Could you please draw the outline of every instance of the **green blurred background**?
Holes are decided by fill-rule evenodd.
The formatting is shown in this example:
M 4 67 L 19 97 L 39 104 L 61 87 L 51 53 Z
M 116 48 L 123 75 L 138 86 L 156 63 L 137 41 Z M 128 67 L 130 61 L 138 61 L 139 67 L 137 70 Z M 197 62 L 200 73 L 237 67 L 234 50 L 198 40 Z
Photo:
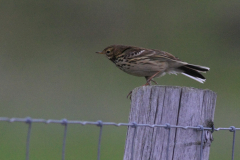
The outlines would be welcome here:
M 181 75 L 164 76 L 156 81 L 162 85 L 187 86 L 214 90 L 218 95 L 215 117 L 215 127 L 240 126 L 240 78 L 239 74 L 240 64 L 240 1 L 207 0 L 197 1 L 188 0 L 156 1 L 112 1 L 108 0 L 104 1 L 91 0 L 87 1 L 80 0 L 56 1 L 43 0 L 39 1 L 23 0 L 19 1 L 5 0 L 0 0 L 0 98 L 0 117 L 19 117 L 23 118 L 29 116 L 33 118 L 81 120 L 94 121 L 99 120 L 117 122 L 128 122 L 128 115 L 131 101 L 125 97 L 131 89 L 144 84 L 145 79 L 129 75 L 119 70 L 105 56 L 94 53 L 112 44 L 124 44 L 164 50 L 173 54 L 181 59 L 190 63 L 207 66 L 212 69 L 205 75 L 207 79 L 206 84 L 201 84 L 191 79 Z M 37 160 L 46 160 L 61 159 L 61 152 L 63 133 L 63 126 L 56 124 L 33 124 L 30 153 L 30 159 Z M 66 150 L 66 160 L 82 159 L 87 160 L 97 159 L 97 144 L 99 128 L 94 126 L 69 125 Z M 27 129 L 27 125 L 23 123 L 14 123 L 0 122 L 0 159 L 7 160 L 24 159 Z M 101 158 L 107 160 L 121 160 L 123 156 L 126 131 L 126 127 L 114 127 L 109 126 L 103 128 L 102 151 Z M 210 160 L 230 159 L 231 155 L 232 135 L 229 131 L 214 132 L 214 141 L 211 148 Z M 239 134 L 237 135 L 235 158 L 240 159 L 240 152 Z

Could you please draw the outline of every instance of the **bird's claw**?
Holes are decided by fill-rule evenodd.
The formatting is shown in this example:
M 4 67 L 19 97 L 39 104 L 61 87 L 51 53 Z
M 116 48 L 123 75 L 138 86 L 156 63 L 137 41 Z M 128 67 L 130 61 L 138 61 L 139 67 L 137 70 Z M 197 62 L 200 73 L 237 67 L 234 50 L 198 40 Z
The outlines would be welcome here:
M 132 91 L 130 91 L 127 96 L 128 99 L 129 97 L 130 101 L 132 96 Z

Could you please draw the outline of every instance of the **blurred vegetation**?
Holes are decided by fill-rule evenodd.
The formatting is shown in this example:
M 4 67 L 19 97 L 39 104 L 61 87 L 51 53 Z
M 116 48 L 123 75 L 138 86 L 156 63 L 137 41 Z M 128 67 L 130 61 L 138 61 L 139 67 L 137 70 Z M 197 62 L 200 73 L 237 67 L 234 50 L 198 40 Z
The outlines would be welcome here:
M 206 1 L 208 0 L 196 1 L 187 0 L 181 1 L 176 0 L 170 1 L 117 1 L 77 0 L 61 1 L 0 0 L 0 89 L 0 117 L 25 117 L 29 116 L 34 118 L 83 120 L 94 121 L 98 120 L 118 122 L 127 122 L 130 102 L 126 97 L 129 91 L 145 82 L 144 78 L 135 77 L 124 73 L 117 68 L 103 56 L 94 53 L 100 51 L 109 45 L 114 44 L 132 45 L 163 50 L 172 53 L 181 59 L 190 63 L 207 66 L 212 69 L 205 75 L 208 81 L 203 85 L 181 75 L 176 76 L 172 75 L 156 79 L 159 84 L 166 85 L 189 86 L 199 88 L 207 88 L 215 91 L 218 95 L 215 117 L 215 127 L 240 126 L 240 109 L 239 105 L 240 85 L 239 71 L 240 67 L 240 0 L 225 1 L 221 0 Z M 30 159 L 39 160 L 60 159 L 63 131 L 63 127 L 59 125 L 53 125 L 33 124 L 30 153 Z M 97 142 L 99 127 L 70 125 L 67 138 L 66 159 L 70 160 L 83 159 L 95 159 L 97 155 Z M 18 123 L 12 124 L 1 122 L 0 127 L 0 159 L 12 160 L 17 159 L 24 159 L 27 125 Z M 123 156 L 126 128 L 103 127 L 102 154 L 100 158 L 121 160 Z M 229 159 L 231 155 L 232 134 L 228 131 L 215 132 L 210 156 L 210 160 Z M 237 133 L 235 158 L 240 159 L 240 152 L 239 137 Z

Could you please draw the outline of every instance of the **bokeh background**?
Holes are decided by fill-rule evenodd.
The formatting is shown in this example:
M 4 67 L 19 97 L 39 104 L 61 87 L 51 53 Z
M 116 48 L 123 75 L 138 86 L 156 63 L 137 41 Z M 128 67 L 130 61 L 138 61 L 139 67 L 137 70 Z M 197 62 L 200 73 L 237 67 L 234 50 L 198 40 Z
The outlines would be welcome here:
M 105 57 L 94 52 L 103 50 L 107 46 L 113 44 L 124 44 L 164 50 L 173 54 L 181 59 L 190 63 L 207 66 L 212 69 L 205 75 L 207 79 L 206 84 L 201 84 L 181 75 L 171 75 L 156 79 L 159 84 L 163 85 L 186 86 L 214 90 L 218 96 L 215 117 L 215 127 L 240 126 L 240 78 L 239 74 L 240 66 L 240 0 L 225 1 L 221 0 L 210 0 L 194 1 L 190 0 L 154 1 L 110 1 L 84 0 L 53 1 L 43 0 L 39 1 L 23 0 L 19 1 L 5 0 L 0 0 L 0 117 L 19 117 L 23 118 L 29 116 L 33 118 L 81 120 L 94 121 L 99 120 L 117 122 L 128 122 L 128 115 L 130 107 L 130 100 L 125 97 L 133 88 L 143 85 L 146 79 L 128 75 L 117 68 Z M 63 132 L 63 126 L 56 124 L 33 124 L 30 153 L 30 159 L 37 160 L 46 160 L 61 159 L 61 152 Z M 97 143 L 99 128 L 94 126 L 69 125 L 66 150 L 66 159 L 71 160 L 81 159 L 88 160 L 97 159 Z M 27 129 L 27 125 L 23 123 L 14 123 L 0 122 L 0 159 L 7 160 L 24 159 Z M 126 127 L 109 127 L 103 128 L 102 151 L 101 158 L 107 160 L 121 160 L 123 156 L 126 131 Z M 214 132 L 214 141 L 211 148 L 210 160 L 230 159 L 231 155 L 232 135 L 229 131 Z M 240 159 L 240 152 L 239 134 L 237 135 L 235 158 Z

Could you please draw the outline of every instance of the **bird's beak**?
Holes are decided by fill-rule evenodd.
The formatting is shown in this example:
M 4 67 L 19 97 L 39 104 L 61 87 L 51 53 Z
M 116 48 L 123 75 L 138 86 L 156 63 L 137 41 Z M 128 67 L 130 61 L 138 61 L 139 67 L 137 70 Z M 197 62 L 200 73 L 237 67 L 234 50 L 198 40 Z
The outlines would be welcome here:
M 102 52 L 98 51 L 95 53 L 100 54 L 104 54 Z

